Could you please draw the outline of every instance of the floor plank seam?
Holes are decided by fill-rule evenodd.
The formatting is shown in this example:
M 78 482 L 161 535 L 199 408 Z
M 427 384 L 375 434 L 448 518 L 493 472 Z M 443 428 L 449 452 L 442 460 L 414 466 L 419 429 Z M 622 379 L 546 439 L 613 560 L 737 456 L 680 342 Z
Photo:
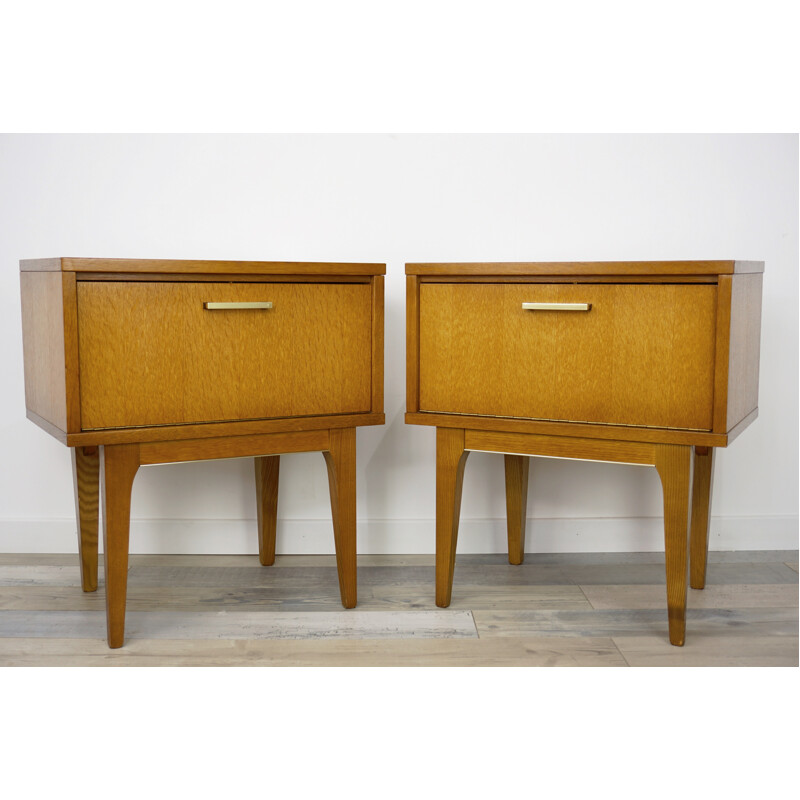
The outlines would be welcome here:
M 588 604 L 590 609 L 596 610 L 596 606 L 592 602 L 590 598 L 585 590 L 583 585 L 579 584 L 578 583 L 578 587 L 586 600 Z
M 473 609 L 469 610 L 470 615 L 475 631 L 476 638 L 481 639 L 480 632 L 478 628 Z
M 626 658 L 625 654 L 620 647 L 617 641 L 618 637 L 612 636 L 610 639 L 616 650 L 625 663 L 626 667 L 630 668 L 633 666 L 630 661 Z

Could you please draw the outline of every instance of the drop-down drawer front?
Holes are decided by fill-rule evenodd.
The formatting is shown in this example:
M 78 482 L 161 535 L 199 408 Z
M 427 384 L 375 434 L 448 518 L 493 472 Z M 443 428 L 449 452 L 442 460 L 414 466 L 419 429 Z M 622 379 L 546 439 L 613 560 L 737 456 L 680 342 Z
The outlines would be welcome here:
M 105 281 L 79 281 L 77 290 L 81 426 L 82 430 L 370 412 L 371 405 L 371 286 L 366 283 L 248 283 Z M 270 307 L 235 307 L 244 303 L 261 303 Z M 206 308 L 207 303 L 223 304 L 222 308 Z
M 709 430 L 713 422 L 717 288 L 715 284 L 678 284 L 614 283 L 550 284 L 421 283 L 419 287 L 419 411 L 427 412 Z M 523 308 L 523 304 L 551 305 L 555 308 Z

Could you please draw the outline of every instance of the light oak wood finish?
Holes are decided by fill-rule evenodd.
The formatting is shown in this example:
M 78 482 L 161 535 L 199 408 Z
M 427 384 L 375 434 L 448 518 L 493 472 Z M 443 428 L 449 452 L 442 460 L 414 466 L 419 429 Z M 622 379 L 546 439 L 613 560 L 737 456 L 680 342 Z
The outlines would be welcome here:
M 420 291 L 420 411 L 463 414 L 711 430 L 712 416 L 715 288 L 711 286 L 649 285 L 544 285 L 422 284 Z M 585 303 L 592 306 L 588 312 L 530 311 L 522 308 L 523 303 Z
M 210 437 L 218 438 L 255 436 L 287 431 L 296 432 L 383 424 L 386 419 L 384 413 L 351 414 L 311 417 L 297 417 L 235 422 L 209 423 L 139 428 L 124 428 L 89 431 L 59 436 L 60 432 L 40 419 L 34 419 L 29 411 L 28 417 L 42 428 L 71 447 L 107 443 L 111 444 L 168 442 Z
M 694 454 L 692 492 L 692 506 L 690 528 L 690 584 L 693 589 L 701 589 L 705 588 L 708 550 L 710 513 L 713 479 L 714 449 L 707 447 L 694 447 Z
M 103 524 L 108 566 L 105 578 L 109 646 L 120 647 L 124 640 L 131 488 L 138 466 L 220 458 L 255 457 L 259 552 L 264 565 L 274 562 L 279 454 L 323 451 L 330 475 L 334 531 L 342 602 L 348 609 L 356 604 L 355 426 L 383 424 L 383 264 L 57 258 L 20 262 L 27 416 L 75 451 L 73 458 L 83 586 L 87 592 L 97 588 L 97 471 L 102 476 Z M 254 303 L 272 303 L 271 308 L 206 308 L 205 303 Z
M 509 563 L 516 565 L 522 564 L 524 559 L 528 486 L 530 459 L 524 456 L 506 454 L 504 457 L 507 521 Z
M 21 273 L 21 303 L 23 338 L 23 356 L 25 367 L 25 401 L 27 410 L 62 431 L 79 427 L 79 403 L 77 385 L 77 332 L 75 304 L 75 277 L 72 273 L 36 275 Z
M 274 564 L 276 549 L 277 516 L 280 455 L 254 458 L 256 488 L 258 541 L 260 563 L 265 566 Z
M 73 478 L 76 513 L 78 528 L 78 550 L 81 572 L 81 581 L 84 592 L 93 592 L 97 590 L 98 572 L 99 515 L 100 452 L 98 447 L 80 447 L 72 449 Z
M 468 454 L 465 449 L 464 430 L 437 428 L 436 437 L 436 606 L 447 607 L 451 600 L 459 522 L 464 470 Z
M 406 409 L 407 413 L 417 412 L 419 408 L 419 279 L 414 275 L 407 275 L 406 282 L 407 286 L 406 297 L 406 330 L 407 334 L 406 351 L 406 382 L 407 390 Z
M 724 355 L 717 369 L 718 384 L 715 388 L 718 401 L 715 411 L 715 429 L 724 430 L 732 428 L 751 413 L 758 406 L 758 393 L 761 305 L 763 277 L 760 273 L 740 276 L 720 276 L 719 282 L 720 310 L 721 314 L 717 337 L 717 353 Z M 729 355 L 726 363 L 724 353 Z
M 108 282 L 81 282 L 78 289 L 81 390 L 81 411 L 84 429 L 92 429 L 369 412 L 371 408 L 371 290 L 367 284 L 195 284 Z M 208 301 L 227 303 L 269 301 L 271 309 L 207 310 L 203 304 Z
M 384 279 L 381 274 L 372 278 L 371 283 L 371 336 L 370 340 L 371 358 L 371 404 L 370 409 L 384 409 L 384 384 L 383 380 L 384 368 Z
M 123 646 L 124 638 L 128 565 L 131 497 L 133 482 L 139 467 L 139 444 L 104 446 L 101 450 L 101 467 L 106 608 L 107 635 L 109 647 L 116 648 Z
M 299 274 L 281 274 L 269 273 L 266 279 L 270 283 L 342 283 L 372 284 L 372 278 L 368 276 L 354 275 L 328 275 L 315 273 Z M 165 282 L 220 283 L 220 274 L 198 273 L 143 272 L 141 273 L 125 273 L 123 277 L 125 281 L 148 282 Z M 119 281 L 121 277 L 119 273 L 84 272 L 75 274 L 77 282 Z M 225 273 L 224 277 L 225 283 L 264 283 L 265 274 L 247 274 Z
M 655 466 L 661 478 L 664 493 L 665 547 L 668 617 L 670 641 L 676 645 L 682 645 L 685 637 L 689 518 L 692 447 L 686 446 L 600 440 L 475 431 L 465 431 L 465 447 L 470 450 L 581 459 L 649 465 Z M 509 504 L 508 510 L 517 516 L 518 510 Z M 509 529 L 512 523 L 509 514 Z
M 385 274 L 385 264 L 373 263 L 289 262 L 207 260 L 87 258 L 62 257 L 43 259 L 28 259 L 20 261 L 20 271 L 61 271 L 81 274 L 102 273 L 131 274 L 150 274 L 169 273 L 187 275 L 203 274 L 228 275 L 244 274 L 267 275 L 288 275 L 299 274 L 329 276 L 368 276 Z
M 666 579 L 669 634 L 671 644 L 679 646 L 684 645 L 686 621 L 689 516 L 691 512 L 691 486 L 692 452 L 690 447 L 678 445 L 658 445 L 656 449 L 656 468 L 662 481 L 664 510 Z
M 437 602 L 450 600 L 453 562 L 458 512 L 452 514 L 453 461 L 438 458 L 441 431 L 450 431 L 448 442 L 464 438 L 463 449 L 506 453 L 509 561 L 521 564 L 525 525 L 520 470 L 528 455 L 653 465 L 658 469 L 664 492 L 667 599 L 670 642 L 683 645 L 685 630 L 690 507 L 695 504 L 692 526 L 693 585 L 702 585 L 707 554 L 711 456 L 700 462 L 693 489 L 691 483 L 693 447 L 704 453 L 727 445 L 757 417 L 759 336 L 763 263 L 736 261 L 489 263 L 407 264 L 407 423 L 437 427 L 437 564 Z M 439 512 L 439 474 L 449 493 Z M 535 311 L 522 305 L 540 304 Z
M 639 442 L 686 444 L 702 444 L 708 446 L 724 447 L 747 426 L 739 426 L 727 434 L 720 435 L 712 433 L 631 426 L 601 425 L 570 422 L 557 422 L 457 414 L 442 414 L 426 412 L 417 412 L 405 414 L 405 423 L 442 427 L 465 428 L 476 424 L 486 431 L 525 433 L 553 436 L 590 436 L 600 439 Z M 747 425 L 756 418 L 755 412 Z
M 265 434 L 249 436 L 221 437 L 209 437 L 203 439 L 145 443 L 140 445 L 140 463 L 144 465 L 216 459 L 251 457 L 261 455 L 321 451 L 329 449 L 330 433 L 325 430 L 312 430 Z
M 511 453 L 533 456 L 540 456 L 648 465 L 656 465 L 657 445 L 645 442 L 619 442 L 611 440 L 576 437 L 555 437 L 531 434 L 504 433 L 478 430 L 468 430 L 464 432 L 466 449 L 472 451 Z
M 346 608 L 354 608 L 357 602 L 356 557 L 356 434 L 355 428 L 331 430 L 329 449 L 323 453 L 328 471 L 337 567 L 342 605 Z
M 515 276 L 524 277 L 545 275 L 550 276 L 569 276 L 577 278 L 604 276 L 620 277 L 659 276 L 683 277 L 688 276 L 715 276 L 725 274 L 763 272 L 764 264 L 758 261 L 708 260 L 693 261 L 536 262 L 406 263 L 406 273 L 410 275 L 431 276 L 469 276 L 486 277 Z

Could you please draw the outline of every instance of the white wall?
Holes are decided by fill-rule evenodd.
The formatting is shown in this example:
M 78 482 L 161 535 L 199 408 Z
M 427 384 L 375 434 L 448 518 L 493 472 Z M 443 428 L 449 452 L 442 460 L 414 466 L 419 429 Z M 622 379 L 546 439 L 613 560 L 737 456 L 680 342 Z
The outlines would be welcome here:
M 409 261 L 699 259 L 765 260 L 759 419 L 727 450 L 719 450 L 712 507 L 712 548 L 797 548 L 798 472 L 798 138 L 794 135 L 428 135 L 308 136 L 286 135 L 16 135 L 0 137 L 0 329 L 2 333 L 0 421 L 0 551 L 43 552 L 76 550 L 69 451 L 25 418 L 18 271 L 18 259 L 69 255 L 77 256 L 386 262 L 386 426 L 359 429 L 359 552 L 433 552 L 434 429 L 404 425 L 404 262 Z M 654 469 L 540 459 L 532 465 L 529 550 L 647 550 L 662 548 L 660 486 Z M 145 467 L 134 483 L 132 552 L 255 552 L 253 477 L 250 460 Z M 280 492 L 279 552 L 332 552 L 326 473 L 320 454 L 284 456 Z M 466 471 L 459 551 L 504 550 L 502 456 L 471 454 Z

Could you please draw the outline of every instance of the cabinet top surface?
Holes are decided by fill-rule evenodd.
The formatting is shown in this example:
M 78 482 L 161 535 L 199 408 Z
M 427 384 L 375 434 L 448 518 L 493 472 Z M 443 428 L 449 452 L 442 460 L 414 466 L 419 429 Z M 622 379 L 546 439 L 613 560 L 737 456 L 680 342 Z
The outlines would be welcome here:
M 20 260 L 20 271 L 48 271 L 108 273 L 231 274 L 296 275 L 354 275 L 365 276 L 386 274 L 386 265 L 377 263 L 337 263 L 315 262 L 258 261 L 192 260 L 156 259 L 82 258 L 70 257 Z
M 681 261 L 638 261 L 552 262 L 422 263 L 406 263 L 406 275 L 454 276 L 487 275 L 523 276 L 528 275 L 568 275 L 583 276 L 590 275 L 607 276 L 656 275 L 714 275 L 740 273 L 759 273 L 764 271 L 764 261 L 713 260 Z

